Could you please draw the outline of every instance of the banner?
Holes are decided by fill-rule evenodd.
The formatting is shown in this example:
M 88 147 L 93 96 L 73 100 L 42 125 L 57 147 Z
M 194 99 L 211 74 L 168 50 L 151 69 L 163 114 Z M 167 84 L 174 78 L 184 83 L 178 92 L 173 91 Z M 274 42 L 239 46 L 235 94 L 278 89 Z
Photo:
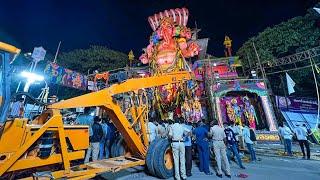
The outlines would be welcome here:
M 296 84 L 289 75 L 290 74 L 286 73 L 287 86 L 288 92 L 289 95 L 295 92 L 294 87 Z
M 60 85 L 64 86 L 78 89 L 82 90 L 86 90 L 88 82 L 87 81 L 87 76 L 81 74 L 77 72 L 61 67 L 54 63 L 49 63 L 46 67 L 44 71 L 44 73 L 46 77 L 47 83 L 51 83 Z
M 303 112 L 316 113 L 318 108 L 318 105 L 316 100 L 304 98 L 300 98 L 288 97 L 287 98 L 280 96 L 276 96 L 276 99 L 277 105 L 280 109 L 285 110 L 299 112 Z

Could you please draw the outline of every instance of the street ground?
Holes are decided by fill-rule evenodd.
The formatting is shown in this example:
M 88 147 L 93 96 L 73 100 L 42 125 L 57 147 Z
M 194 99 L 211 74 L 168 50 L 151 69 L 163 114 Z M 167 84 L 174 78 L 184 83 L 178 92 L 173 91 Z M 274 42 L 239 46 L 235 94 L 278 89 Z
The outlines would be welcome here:
M 310 160 L 301 159 L 301 157 L 298 152 L 301 149 L 295 144 L 293 148 L 295 152 L 296 156 L 292 157 L 287 157 L 278 154 L 281 150 L 282 146 L 276 145 L 256 145 L 261 147 L 257 149 L 257 156 L 259 161 L 252 163 L 244 163 L 246 169 L 244 170 L 239 168 L 237 164 L 233 161 L 231 164 L 232 179 L 241 179 L 236 175 L 243 174 L 249 175 L 244 179 L 253 180 L 282 180 L 286 179 L 293 180 L 316 180 L 320 179 L 320 162 L 316 156 L 312 156 Z M 135 167 L 115 173 L 106 173 L 96 178 L 97 179 L 108 179 L 131 180 L 135 179 L 150 180 L 156 180 L 157 178 L 150 176 L 145 172 L 143 167 Z M 210 176 L 204 174 L 200 172 L 197 166 L 194 161 L 192 172 L 193 176 L 187 179 L 222 179 L 216 176 L 212 162 L 210 169 L 215 174 Z M 319 154 L 320 149 L 318 145 L 312 148 L 311 154 Z M 223 179 L 230 179 L 224 176 Z

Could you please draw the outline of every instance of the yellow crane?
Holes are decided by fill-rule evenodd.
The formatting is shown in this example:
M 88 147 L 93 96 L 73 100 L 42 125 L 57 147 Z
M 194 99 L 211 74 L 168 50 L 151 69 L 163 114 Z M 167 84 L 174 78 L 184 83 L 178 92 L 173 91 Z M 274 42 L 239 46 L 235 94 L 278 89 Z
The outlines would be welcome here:
M 28 178 L 33 179 L 38 177 L 60 179 L 58 178 L 79 179 L 88 179 L 105 172 L 115 172 L 127 168 L 140 165 L 146 165 L 153 175 L 163 178 L 167 178 L 173 176 L 173 162 L 171 149 L 168 140 L 162 139 L 154 141 L 149 145 L 146 125 L 147 121 L 148 107 L 144 104 L 142 98 L 146 95 L 142 92 L 146 89 L 174 83 L 184 83 L 192 78 L 192 73 L 188 71 L 179 71 L 170 73 L 163 75 L 159 75 L 150 77 L 129 79 L 122 83 L 113 85 L 102 90 L 66 100 L 53 104 L 47 106 L 45 111 L 33 121 L 28 121 L 28 119 L 7 119 L 0 132 L 0 176 L 6 178 Z M 105 111 L 121 134 L 130 152 L 123 156 L 92 162 L 85 164 L 77 163 L 77 160 L 84 159 L 85 151 L 89 147 L 88 126 L 70 125 L 64 125 L 60 111 L 61 109 L 76 108 L 79 107 L 99 107 Z M 128 120 L 114 96 L 129 92 L 138 92 L 141 103 L 132 105 L 130 109 L 132 115 L 132 119 Z

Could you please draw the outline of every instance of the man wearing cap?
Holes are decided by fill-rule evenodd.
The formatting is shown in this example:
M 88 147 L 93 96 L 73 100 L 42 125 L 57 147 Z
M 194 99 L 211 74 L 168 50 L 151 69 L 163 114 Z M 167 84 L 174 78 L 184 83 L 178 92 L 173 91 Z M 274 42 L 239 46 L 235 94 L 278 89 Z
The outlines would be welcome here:
M 180 180 L 180 172 L 182 180 L 187 178 L 186 174 L 185 163 L 185 149 L 184 140 L 185 136 L 190 136 L 190 131 L 186 128 L 183 126 L 181 118 L 176 117 L 175 119 L 175 123 L 171 125 L 171 127 L 169 129 L 169 138 L 171 138 L 172 142 L 171 146 L 172 146 L 173 155 L 175 172 L 175 178 L 176 180 Z M 179 169 L 179 165 L 180 163 L 180 167 Z

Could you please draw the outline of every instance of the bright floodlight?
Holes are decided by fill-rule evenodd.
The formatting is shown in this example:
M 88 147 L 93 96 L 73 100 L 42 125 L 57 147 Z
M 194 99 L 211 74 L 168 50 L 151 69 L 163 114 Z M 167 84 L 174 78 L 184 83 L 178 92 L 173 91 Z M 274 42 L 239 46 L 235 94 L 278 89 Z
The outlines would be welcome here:
M 315 7 L 313 8 L 319 15 L 320 13 L 320 8 Z
M 40 75 L 33 73 L 25 71 L 24 70 L 21 74 L 21 76 L 27 78 L 27 80 L 32 82 L 37 81 L 43 81 L 44 79 L 44 77 Z

